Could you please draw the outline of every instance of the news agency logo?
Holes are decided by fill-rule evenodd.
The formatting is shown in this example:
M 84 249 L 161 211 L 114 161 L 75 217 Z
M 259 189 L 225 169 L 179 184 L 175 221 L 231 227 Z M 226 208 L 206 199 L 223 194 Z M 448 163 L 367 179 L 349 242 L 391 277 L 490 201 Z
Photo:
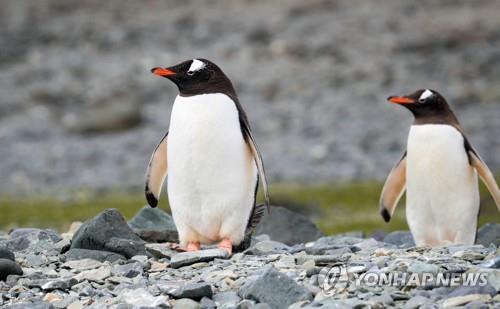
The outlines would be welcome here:
M 355 267 L 350 268 L 343 264 L 335 264 L 323 268 L 318 275 L 318 283 L 324 294 L 328 296 L 343 292 L 351 286 L 357 287 L 362 286 L 379 286 L 381 285 L 399 287 L 410 286 L 416 287 L 423 286 L 438 286 L 447 287 L 470 286 L 484 286 L 488 284 L 487 277 L 487 273 L 428 273 L 384 272 L 372 272 L 358 273 L 354 271 Z

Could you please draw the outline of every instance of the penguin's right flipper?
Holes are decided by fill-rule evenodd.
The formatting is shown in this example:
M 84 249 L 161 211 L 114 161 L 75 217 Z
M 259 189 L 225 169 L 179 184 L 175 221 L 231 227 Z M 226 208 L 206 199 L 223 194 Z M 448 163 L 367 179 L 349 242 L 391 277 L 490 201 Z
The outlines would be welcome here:
M 499 210 L 500 210 L 500 190 L 491 171 L 485 163 L 474 150 L 469 150 L 468 152 L 470 161 L 472 166 L 476 169 L 480 177 L 488 189 L 494 200 Z
M 384 221 L 389 222 L 398 204 L 398 203 L 406 188 L 406 157 L 407 153 L 405 152 L 402 157 L 398 162 L 393 168 L 389 174 L 383 187 L 381 195 L 379 204 L 380 208 L 380 213 L 384 220 Z
M 155 149 L 151 157 L 146 173 L 145 194 L 148 204 L 153 208 L 157 206 L 163 183 L 166 177 L 168 169 L 167 158 L 167 141 L 168 131 L 161 140 Z

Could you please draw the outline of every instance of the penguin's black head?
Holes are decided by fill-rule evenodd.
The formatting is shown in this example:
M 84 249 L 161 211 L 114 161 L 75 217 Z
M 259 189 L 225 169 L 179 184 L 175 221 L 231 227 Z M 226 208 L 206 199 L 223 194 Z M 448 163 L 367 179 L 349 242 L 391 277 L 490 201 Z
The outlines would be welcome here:
M 185 61 L 176 65 L 166 68 L 156 67 L 150 70 L 153 74 L 167 78 L 174 82 L 178 87 L 181 95 L 193 95 L 222 92 L 220 93 L 230 92 L 234 92 L 233 86 L 222 70 L 215 64 L 208 60 L 199 58 Z
M 413 113 L 415 117 L 435 116 L 444 113 L 449 113 L 450 111 L 448 104 L 442 95 L 437 92 L 437 91 L 429 89 L 420 89 L 410 94 L 402 96 L 390 96 L 387 100 L 393 103 L 399 104 L 409 109 Z

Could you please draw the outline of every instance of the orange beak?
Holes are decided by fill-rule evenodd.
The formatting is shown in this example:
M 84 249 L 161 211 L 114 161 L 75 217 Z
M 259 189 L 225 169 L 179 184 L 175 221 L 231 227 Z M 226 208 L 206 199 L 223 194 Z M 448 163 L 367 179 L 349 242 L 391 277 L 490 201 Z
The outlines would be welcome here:
M 389 96 L 387 100 L 393 103 L 400 104 L 409 104 L 417 102 L 413 99 L 403 96 Z
M 177 74 L 173 71 L 168 69 L 158 67 L 154 67 L 156 68 L 151 69 L 151 72 L 156 75 L 164 77 L 167 76 Z

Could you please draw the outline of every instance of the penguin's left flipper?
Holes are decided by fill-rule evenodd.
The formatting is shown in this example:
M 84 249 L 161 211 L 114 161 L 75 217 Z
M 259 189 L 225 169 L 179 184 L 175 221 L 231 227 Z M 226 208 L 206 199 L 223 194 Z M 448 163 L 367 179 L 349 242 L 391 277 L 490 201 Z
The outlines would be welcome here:
M 270 211 L 270 201 L 267 180 L 264 167 L 263 161 L 257 146 L 251 133 L 249 124 L 244 113 L 240 113 L 240 122 L 245 140 L 250 149 L 257 167 L 260 178 L 262 182 L 262 186 L 264 191 L 265 203 L 264 203 L 269 213 Z
M 492 173 L 488 167 L 485 163 L 477 154 L 474 150 L 469 150 L 468 153 L 471 165 L 476 169 L 480 177 L 488 189 L 494 200 L 496 204 L 498 209 L 500 210 L 500 190 L 496 182 Z
M 385 222 L 389 222 L 398 204 L 398 203 L 406 188 L 406 151 L 403 156 L 393 168 L 389 174 L 383 187 L 380 199 L 380 213 L 383 218 Z
M 167 175 L 168 168 L 167 157 L 167 143 L 168 131 L 161 140 L 155 149 L 151 157 L 146 173 L 145 194 L 148 204 L 153 208 L 157 206 L 163 183 Z

